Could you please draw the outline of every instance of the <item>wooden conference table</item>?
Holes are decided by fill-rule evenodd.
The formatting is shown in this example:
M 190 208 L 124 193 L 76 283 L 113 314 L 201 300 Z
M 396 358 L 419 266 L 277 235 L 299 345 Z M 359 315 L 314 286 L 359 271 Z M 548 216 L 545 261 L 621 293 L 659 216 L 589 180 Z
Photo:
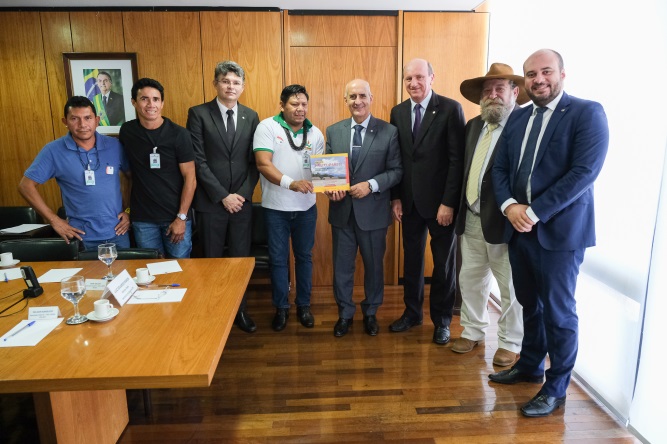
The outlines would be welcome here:
M 91 321 L 78 325 L 67 325 L 64 321 L 35 347 L 0 348 L 0 393 L 33 392 L 41 441 L 71 443 L 116 443 L 129 421 L 125 389 L 206 387 L 210 385 L 254 266 L 254 258 L 229 259 L 179 259 L 182 272 L 156 276 L 154 284 L 178 283 L 187 290 L 182 302 L 128 305 L 121 306 L 119 315 L 110 321 L 101 323 Z M 78 274 L 88 278 L 99 278 L 106 273 L 106 266 L 99 261 L 31 263 L 38 277 L 50 269 L 84 267 Z M 29 301 L 28 307 L 59 305 L 63 317 L 67 318 L 73 315 L 73 305 L 61 297 L 59 283 L 45 283 L 43 295 Z M 29 315 L 27 308 L 18 314 L 0 319 L 0 336 L 4 334 Z M 146 266 L 147 260 L 116 261 L 112 266 L 115 274 L 125 269 L 134 277 L 134 269 Z M 0 282 L 0 298 L 26 288 L 23 280 L 13 280 L 8 283 Z M 102 291 L 89 291 L 79 304 L 81 314 L 93 311 L 93 302 L 100 297 Z M 19 295 L 0 302 L 1 309 L 18 299 Z M 9 311 L 22 307 L 23 301 Z

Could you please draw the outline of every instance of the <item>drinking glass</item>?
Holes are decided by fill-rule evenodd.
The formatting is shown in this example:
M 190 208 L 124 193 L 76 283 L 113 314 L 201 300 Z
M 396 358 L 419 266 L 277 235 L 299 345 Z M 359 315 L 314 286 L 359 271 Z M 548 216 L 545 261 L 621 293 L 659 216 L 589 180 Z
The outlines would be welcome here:
M 115 243 L 106 243 L 98 245 L 98 258 L 104 263 L 108 266 L 108 274 L 102 278 L 110 280 L 116 277 L 112 272 L 111 265 L 117 257 L 117 252 Z
M 61 296 L 74 304 L 74 315 L 66 320 L 66 323 L 72 325 L 79 324 L 88 321 L 88 318 L 79 313 L 78 304 L 80 300 L 84 295 L 86 291 L 84 276 L 75 275 L 61 280 Z

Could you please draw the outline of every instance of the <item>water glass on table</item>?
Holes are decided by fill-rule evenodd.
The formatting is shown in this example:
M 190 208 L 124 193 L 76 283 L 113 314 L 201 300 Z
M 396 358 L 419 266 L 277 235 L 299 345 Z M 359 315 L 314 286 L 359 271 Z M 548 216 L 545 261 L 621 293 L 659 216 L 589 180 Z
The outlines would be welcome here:
M 89 321 L 87 317 L 80 314 L 78 307 L 79 302 L 85 294 L 86 290 L 84 276 L 75 275 L 61 280 L 61 296 L 74 304 L 74 315 L 66 320 L 66 324 L 73 325 L 80 324 Z
M 107 265 L 108 269 L 108 274 L 102 278 L 110 280 L 116 277 L 112 272 L 111 265 L 117 257 L 117 251 L 115 243 L 105 243 L 98 246 L 98 257 L 101 261 Z

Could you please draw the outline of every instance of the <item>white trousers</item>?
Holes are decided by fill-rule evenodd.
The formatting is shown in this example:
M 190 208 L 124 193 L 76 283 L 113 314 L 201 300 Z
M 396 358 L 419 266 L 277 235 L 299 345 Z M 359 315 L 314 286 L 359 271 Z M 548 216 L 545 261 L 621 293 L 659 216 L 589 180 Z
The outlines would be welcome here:
M 461 325 L 464 329 L 461 337 L 475 341 L 483 340 L 489 323 L 488 306 L 488 298 L 494 283 L 494 277 L 500 290 L 501 310 L 501 315 L 498 321 L 498 342 L 499 348 L 503 348 L 516 353 L 520 352 L 523 333 L 522 307 L 516 300 L 513 284 L 507 244 L 489 244 L 484 240 L 480 217 L 467 210 L 465 231 L 461 238 L 461 249 L 462 263 L 459 279 L 462 297 L 461 318 Z

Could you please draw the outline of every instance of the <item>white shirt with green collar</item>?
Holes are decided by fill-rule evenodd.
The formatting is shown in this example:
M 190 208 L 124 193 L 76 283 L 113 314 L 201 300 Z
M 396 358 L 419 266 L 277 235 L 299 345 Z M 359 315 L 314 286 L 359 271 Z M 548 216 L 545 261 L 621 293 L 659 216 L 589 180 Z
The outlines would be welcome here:
M 273 153 L 272 163 L 283 175 L 280 186 L 270 182 L 261 174 L 260 179 L 262 190 L 262 206 L 266 208 L 283 211 L 307 211 L 317 202 L 315 193 L 305 194 L 289 190 L 290 183 L 294 180 L 311 180 L 310 159 L 311 155 L 323 154 L 325 149 L 324 137 L 319 129 L 306 119 L 302 128 L 294 133 L 283 118 L 281 114 L 262 120 L 257 127 L 254 135 L 253 146 L 254 151 L 268 151 Z M 307 132 L 306 143 L 302 150 L 296 150 L 292 148 L 287 137 L 291 138 L 294 145 L 298 148 L 303 144 L 304 128 Z

